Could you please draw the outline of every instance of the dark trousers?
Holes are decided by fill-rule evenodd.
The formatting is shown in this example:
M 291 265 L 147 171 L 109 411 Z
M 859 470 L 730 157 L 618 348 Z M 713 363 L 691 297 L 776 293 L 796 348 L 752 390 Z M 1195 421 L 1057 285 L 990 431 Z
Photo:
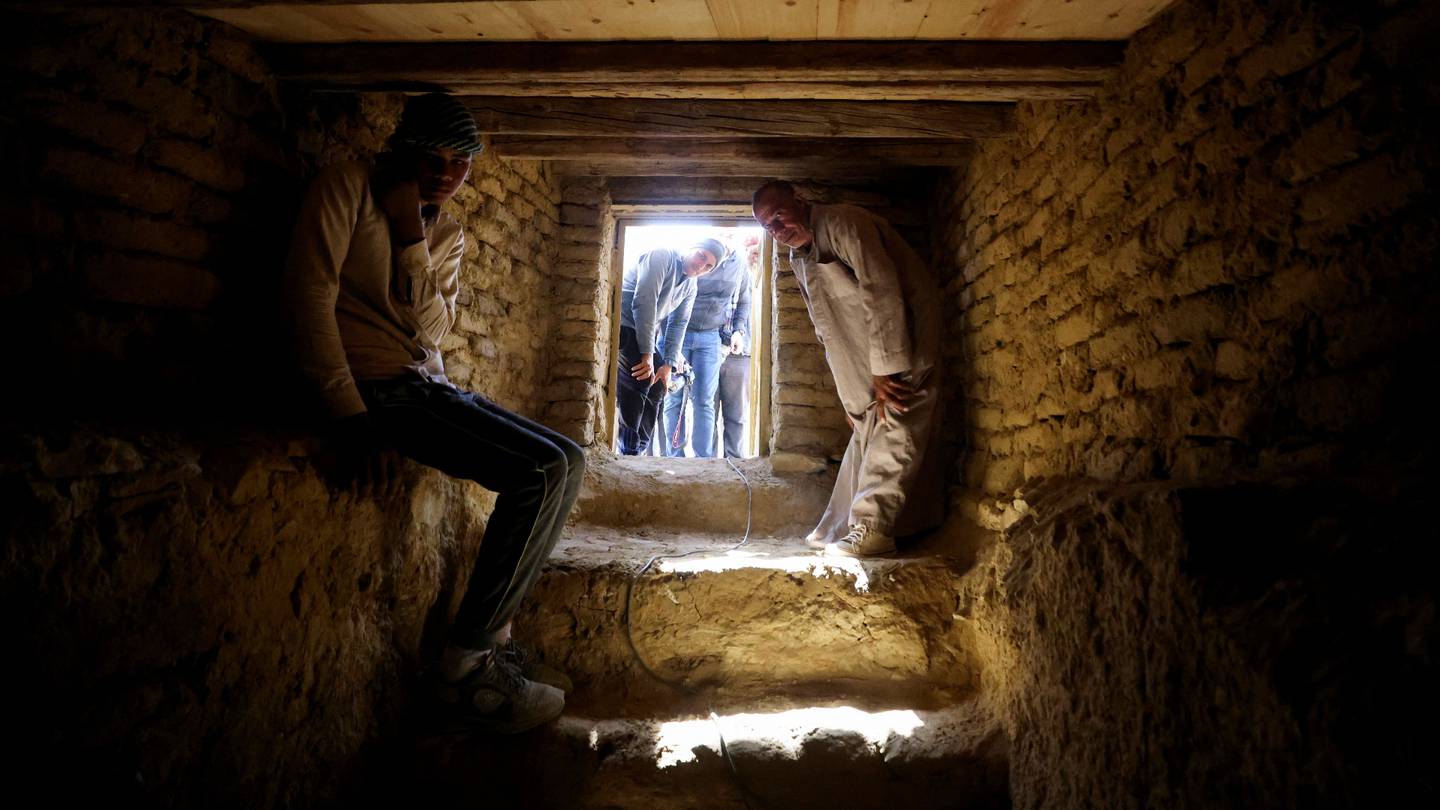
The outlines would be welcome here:
M 634 379 L 630 370 L 640 360 L 641 354 L 635 329 L 621 325 L 616 376 L 618 435 L 619 448 L 622 455 L 642 455 L 648 451 L 666 391 L 664 386 Z M 658 351 L 652 361 L 656 368 L 662 363 Z
M 563 529 L 567 517 L 578 496 L 584 472 L 584 453 L 573 441 L 544 426 L 506 410 L 476 394 L 425 380 L 363 381 L 359 386 L 372 420 L 387 441 L 403 455 L 454 477 L 471 480 L 499 494 L 483 537 L 480 551 L 448 640 L 454 645 L 472 649 L 490 648 L 534 584 Z

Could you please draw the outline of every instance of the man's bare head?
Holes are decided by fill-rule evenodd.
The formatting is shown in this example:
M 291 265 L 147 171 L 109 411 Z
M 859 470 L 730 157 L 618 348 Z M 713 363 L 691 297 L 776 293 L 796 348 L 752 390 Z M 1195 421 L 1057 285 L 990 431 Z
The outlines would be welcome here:
M 793 186 L 789 182 L 777 180 L 768 182 L 757 189 L 752 198 L 752 211 L 756 220 L 775 240 L 792 248 L 801 248 L 810 244 L 813 239 L 813 233 L 810 228 L 810 205 L 797 195 Z

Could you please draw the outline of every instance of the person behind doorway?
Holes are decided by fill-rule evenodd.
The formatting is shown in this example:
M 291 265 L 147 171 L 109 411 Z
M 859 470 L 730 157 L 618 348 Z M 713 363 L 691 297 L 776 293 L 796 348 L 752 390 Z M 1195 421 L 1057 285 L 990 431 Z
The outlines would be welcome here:
M 616 372 L 616 386 L 619 451 L 624 455 L 644 455 L 649 448 L 672 371 L 681 361 L 681 349 L 696 296 L 696 279 L 712 271 L 725 249 L 717 240 L 706 238 L 682 251 L 660 248 L 645 253 L 626 271 L 622 279 L 620 340 Z
M 857 556 L 883 555 L 895 551 L 895 537 L 934 528 L 943 517 L 942 481 L 929 448 L 940 418 L 938 359 L 941 328 L 938 288 L 924 263 L 885 220 L 856 206 L 810 204 L 787 181 L 773 181 L 760 187 L 753 196 L 754 217 L 777 242 L 790 247 L 790 263 L 833 375 L 841 402 L 853 429 L 828 506 L 806 543 L 830 553 Z
M 745 240 L 743 251 L 746 258 L 747 270 L 729 303 L 726 322 L 720 329 L 721 348 L 728 353 L 721 365 L 715 401 L 721 417 L 721 425 L 716 425 L 717 443 L 723 427 L 723 451 L 728 458 L 739 458 L 743 456 L 742 445 L 748 411 L 748 393 L 751 365 L 751 298 L 755 275 L 759 266 L 759 237 L 751 236 Z
M 670 456 L 684 456 L 689 429 L 689 442 L 696 457 L 707 458 L 716 457 L 716 399 L 722 363 L 732 347 L 731 337 L 721 335 L 730 318 L 738 292 L 744 290 L 743 304 L 747 320 L 750 303 L 746 258 L 741 252 L 730 250 L 712 271 L 697 280 L 695 299 L 683 341 L 682 358 L 691 370 L 689 384 L 667 395 L 664 408 L 664 453 Z M 685 405 L 687 401 L 693 406 L 693 417 L 686 423 Z
M 533 662 L 510 638 L 511 621 L 559 536 L 579 492 L 585 461 L 581 449 L 565 436 L 448 382 L 439 346 L 454 324 L 465 236 L 458 222 L 440 209 L 462 186 L 483 143 L 469 111 L 452 96 L 433 94 L 410 98 L 385 153 L 374 164 L 340 163 L 321 170 L 307 191 L 294 232 L 285 275 L 299 364 L 332 420 L 343 477 L 364 494 L 391 491 L 399 455 L 498 492 L 468 584 L 432 680 L 437 704 L 468 726 L 504 733 L 518 732 L 556 718 L 564 708 L 568 677 Z

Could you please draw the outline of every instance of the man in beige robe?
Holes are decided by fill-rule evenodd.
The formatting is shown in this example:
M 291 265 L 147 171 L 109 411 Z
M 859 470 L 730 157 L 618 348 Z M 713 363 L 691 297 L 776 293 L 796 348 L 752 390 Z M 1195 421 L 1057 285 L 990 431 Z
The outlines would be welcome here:
M 828 507 L 806 542 L 831 554 L 874 557 L 895 551 L 895 538 L 938 526 L 943 514 L 943 482 L 929 448 L 941 415 L 939 353 L 941 322 L 939 291 L 928 268 L 885 220 L 856 206 L 811 204 L 797 196 L 791 184 L 779 180 L 762 186 L 753 197 L 754 218 L 780 243 L 791 248 L 790 261 L 853 430 Z

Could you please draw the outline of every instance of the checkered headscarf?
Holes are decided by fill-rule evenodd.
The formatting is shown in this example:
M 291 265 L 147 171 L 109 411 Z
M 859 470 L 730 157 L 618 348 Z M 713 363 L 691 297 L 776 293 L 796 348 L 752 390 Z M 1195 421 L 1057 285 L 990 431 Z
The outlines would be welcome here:
M 480 132 L 469 110 L 455 97 L 440 92 L 410 97 L 407 101 L 399 125 L 390 139 L 391 148 L 406 147 L 423 151 L 441 148 L 447 148 L 473 155 L 482 151 L 483 143 Z

